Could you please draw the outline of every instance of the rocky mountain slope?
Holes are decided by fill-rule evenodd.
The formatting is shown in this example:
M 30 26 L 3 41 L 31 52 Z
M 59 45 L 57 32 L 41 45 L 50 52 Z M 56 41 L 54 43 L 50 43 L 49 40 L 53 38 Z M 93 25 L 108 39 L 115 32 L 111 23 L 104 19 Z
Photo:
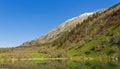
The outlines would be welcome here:
M 42 43 L 49 43 L 53 41 L 58 38 L 64 34 L 66 33 L 64 32 L 69 32 L 70 31 L 78 24 L 80 24 L 89 17 L 93 15 L 95 13 L 101 13 L 105 11 L 107 9 L 101 9 L 103 10 L 99 10 L 95 12 L 85 13 L 81 14 L 81 15 L 67 20 L 59 26 L 54 29 L 45 35 L 38 38 L 34 40 L 30 41 L 28 41 L 22 44 L 21 46 L 29 46 L 38 45 Z
M 29 46 L 36 45 L 42 43 L 47 43 L 52 41 L 56 39 L 61 36 L 63 35 L 61 34 L 63 34 L 67 31 L 69 31 L 74 28 L 77 24 L 81 24 L 83 21 L 84 20 L 88 18 L 88 16 L 90 16 L 94 13 L 96 12 L 89 12 L 91 13 L 86 13 L 82 14 L 79 16 L 69 19 L 62 24 L 51 31 L 45 35 L 34 40 L 23 43 L 22 46 Z

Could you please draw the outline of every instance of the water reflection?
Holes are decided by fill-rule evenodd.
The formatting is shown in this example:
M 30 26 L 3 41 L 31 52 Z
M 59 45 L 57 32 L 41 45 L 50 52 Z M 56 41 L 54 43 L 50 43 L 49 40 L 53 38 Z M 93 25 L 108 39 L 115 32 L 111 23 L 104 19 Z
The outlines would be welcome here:
M 44 61 L 39 61 L 35 60 L 37 61 L 19 61 L 11 62 L 13 61 L 5 62 L 0 62 L 0 69 L 120 69 L 120 63 L 119 62 L 111 61 L 106 62 L 102 61 L 82 61 L 68 60 L 58 60 Z

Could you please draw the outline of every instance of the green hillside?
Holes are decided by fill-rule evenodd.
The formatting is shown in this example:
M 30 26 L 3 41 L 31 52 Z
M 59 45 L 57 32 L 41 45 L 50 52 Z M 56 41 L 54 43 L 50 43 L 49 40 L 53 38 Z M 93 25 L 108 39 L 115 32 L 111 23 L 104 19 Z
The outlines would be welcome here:
M 53 45 L 59 47 L 57 48 L 62 48 L 60 47 L 67 49 L 67 52 L 68 56 L 93 56 L 106 55 L 111 56 L 120 55 L 120 4 L 118 4 L 108 9 L 102 13 L 96 13 L 92 16 L 87 18 L 89 19 L 85 20 L 83 20 L 85 21 L 81 24 L 76 25 L 76 26 L 72 31 L 68 32 L 58 39 L 54 42 L 53 41 Z

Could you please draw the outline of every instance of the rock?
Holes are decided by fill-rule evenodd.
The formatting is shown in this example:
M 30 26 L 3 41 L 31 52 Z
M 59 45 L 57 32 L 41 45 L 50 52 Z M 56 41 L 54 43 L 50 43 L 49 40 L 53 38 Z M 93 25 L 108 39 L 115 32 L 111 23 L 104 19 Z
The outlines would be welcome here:
M 116 61 L 120 61 L 120 56 L 116 56 L 115 59 Z

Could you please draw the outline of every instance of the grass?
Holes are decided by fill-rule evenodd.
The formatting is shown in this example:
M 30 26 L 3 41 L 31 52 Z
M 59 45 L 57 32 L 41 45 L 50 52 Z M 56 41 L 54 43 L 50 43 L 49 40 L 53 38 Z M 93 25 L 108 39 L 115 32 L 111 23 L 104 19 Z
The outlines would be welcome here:
M 76 54 L 76 50 L 74 49 L 72 49 L 67 52 L 67 56 L 71 57 L 75 55 Z
M 108 28 L 107 31 L 103 32 L 103 34 L 98 35 L 98 36 L 90 41 L 85 43 L 79 50 L 80 51 L 75 50 L 77 49 L 75 48 L 79 46 L 76 46 L 71 49 L 67 52 L 67 55 L 71 57 L 71 56 L 80 55 L 81 56 L 80 54 L 82 54 L 82 56 L 88 56 L 89 55 L 85 55 L 85 52 L 90 51 L 89 57 L 90 56 L 96 56 L 101 55 L 102 57 L 102 53 L 104 56 L 106 53 L 106 55 L 111 51 L 110 44 L 108 43 L 103 43 L 105 48 L 101 50 L 103 51 L 101 52 L 92 51 L 89 49 L 92 49 L 94 47 L 101 46 L 102 41 L 106 41 L 107 38 L 110 39 L 113 37 L 106 35 L 110 32 L 111 33 L 118 34 L 116 33 L 120 33 L 120 29 L 119 31 L 120 27 L 116 28 L 118 29 L 113 30 L 114 26 L 112 26 Z
M 34 58 L 44 58 L 48 57 L 48 54 L 38 53 L 34 53 L 32 54 Z
M 7 55 L 9 54 L 7 53 L 0 53 L 0 56 Z
M 83 55 L 86 51 L 90 51 L 90 49 L 92 49 L 94 47 L 99 46 L 102 40 L 105 40 L 106 37 L 104 33 L 103 35 L 101 35 L 89 42 L 85 42 L 87 43 L 85 44 L 84 45 L 80 50 Z M 94 53 L 93 54 L 94 56 Z

